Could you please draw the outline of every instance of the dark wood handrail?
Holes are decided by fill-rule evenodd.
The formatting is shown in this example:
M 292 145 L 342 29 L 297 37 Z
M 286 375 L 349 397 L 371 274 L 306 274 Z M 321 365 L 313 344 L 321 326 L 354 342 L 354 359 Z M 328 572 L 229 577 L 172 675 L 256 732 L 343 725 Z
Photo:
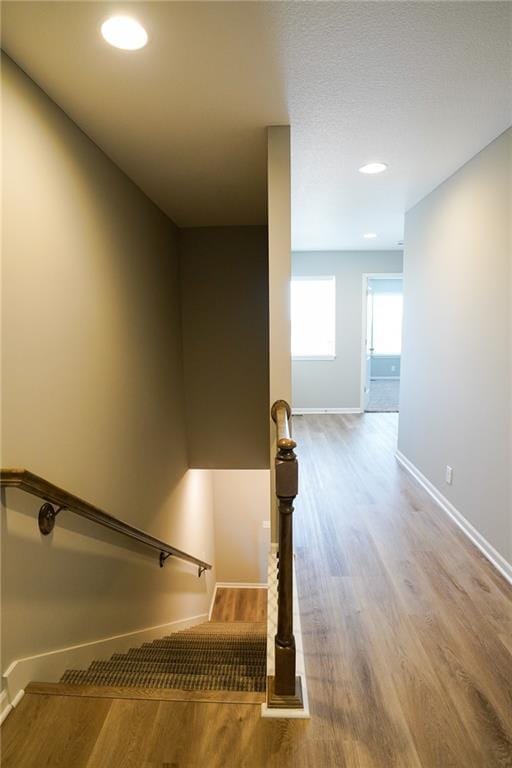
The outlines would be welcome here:
M 150 547 L 160 552 L 160 566 L 170 556 L 198 565 L 198 576 L 204 571 L 213 568 L 210 564 L 182 551 L 151 535 L 105 512 L 89 503 L 25 469 L 0 469 L 0 486 L 18 488 L 45 501 L 39 511 L 38 522 L 40 530 L 43 535 L 48 535 L 53 529 L 56 517 L 61 511 L 66 510 L 119 533 Z
M 293 503 L 298 493 L 298 462 L 295 454 L 296 442 L 292 439 L 290 430 L 291 408 L 285 400 L 278 400 L 272 406 L 271 415 L 276 425 L 276 437 L 277 451 L 275 461 L 275 486 L 278 503 L 278 621 L 274 644 L 275 675 L 269 678 L 267 701 L 268 707 L 279 708 L 303 708 L 303 702 L 300 677 L 296 677 L 296 651 L 293 630 Z
M 296 448 L 296 443 L 291 437 L 290 426 L 291 410 L 289 404 L 283 400 L 278 400 L 273 405 L 271 411 L 272 418 L 276 424 L 276 438 L 278 450 L 292 450 Z

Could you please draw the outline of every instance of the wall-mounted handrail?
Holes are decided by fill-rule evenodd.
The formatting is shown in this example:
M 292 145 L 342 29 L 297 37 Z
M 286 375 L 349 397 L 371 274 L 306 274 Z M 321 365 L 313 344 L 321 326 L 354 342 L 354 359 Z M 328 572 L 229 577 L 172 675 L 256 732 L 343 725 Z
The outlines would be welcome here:
M 290 423 L 291 409 L 287 401 L 279 400 L 272 405 L 271 415 L 276 425 L 275 489 L 278 502 L 278 614 L 277 631 L 274 642 L 274 654 L 275 672 L 274 677 L 270 677 L 267 695 L 267 703 L 269 707 L 280 708 L 303 708 L 303 702 L 300 677 L 296 677 L 296 657 L 295 640 L 293 632 L 293 502 L 298 493 L 298 462 L 294 450 L 297 444 L 291 437 Z
M 0 486 L 18 488 L 45 501 L 39 511 L 38 522 L 41 533 L 46 536 L 53 530 L 56 518 L 59 513 L 66 510 L 119 533 L 159 551 L 160 555 L 160 566 L 170 556 L 198 565 L 198 575 L 212 568 L 211 564 L 201 560 L 105 512 L 89 503 L 25 469 L 0 469 Z

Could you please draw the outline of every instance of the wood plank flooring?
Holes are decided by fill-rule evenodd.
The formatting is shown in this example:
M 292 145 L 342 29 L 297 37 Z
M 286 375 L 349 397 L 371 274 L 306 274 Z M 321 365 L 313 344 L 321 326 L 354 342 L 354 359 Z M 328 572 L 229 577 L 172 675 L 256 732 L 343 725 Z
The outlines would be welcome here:
M 164 688 L 152 688 L 120 687 L 96 685 L 83 685 L 46 682 L 32 682 L 27 685 L 26 694 L 30 694 L 95 698 L 152 700 L 157 701 L 173 701 L 227 703 L 243 704 L 264 702 L 266 697 L 265 693 L 244 691 L 216 690 L 188 690 Z
M 216 594 L 212 612 L 211 621 L 218 622 L 266 622 L 267 616 L 267 590 L 263 588 L 218 588 Z
M 170 768 L 407 768 L 500 768 L 512 766 L 512 589 L 395 460 L 394 455 L 397 417 L 393 414 L 367 414 L 360 416 L 296 416 L 294 428 L 300 463 L 300 492 L 295 515 L 296 564 L 312 718 L 308 721 L 262 721 L 257 705 L 222 705 L 214 703 L 138 701 L 27 694 L 3 725 L 3 768 L 67 767 L 74 768 Z

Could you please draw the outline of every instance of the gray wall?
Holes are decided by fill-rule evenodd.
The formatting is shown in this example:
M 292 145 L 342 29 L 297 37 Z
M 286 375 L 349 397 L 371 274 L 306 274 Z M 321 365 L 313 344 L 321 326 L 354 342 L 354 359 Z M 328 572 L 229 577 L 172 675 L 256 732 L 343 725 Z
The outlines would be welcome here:
M 512 130 L 508 130 L 406 214 L 404 281 L 405 293 L 399 449 L 448 499 L 459 511 L 508 561 L 512 562 L 511 455 L 511 337 L 512 269 L 511 216 Z M 444 473 L 447 464 L 454 468 L 453 485 L 445 484 Z
M 221 469 L 256 469 L 269 467 L 268 432 L 269 391 L 268 336 L 268 236 L 266 227 L 183 228 L 180 232 L 180 246 L 185 384 L 188 433 L 188 455 L 191 466 Z
M 382 355 L 380 356 L 372 356 L 371 363 L 370 374 L 372 379 L 379 378 L 399 378 L 400 374 L 401 356 Z
M 369 287 L 376 293 L 403 293 L 403 278 L 383 279 L 376 278 L 368 280 Z
M 177 236 L 175 227 L 10 59 L 2 57 L 3 152 L 2 243 L 3 274 L 2 331 L 2 466 L 24 467 L 124 519 L 210 562 L 214 558 L 212 473 L 187 470 Z M 215 574 L 199 580 L 193 567 L 174 561 L 160 571 L 155 554 L 63 512 L 52 535 L 43 539 L 37 528 L 38 500 L 11 489 L 2 495 L 2 671 L 16 658 L 160 624 L 207 611 Z
M 292 364 L 293 408 L 360 408 L 362 320 L 362 273 L 402 272 L 402 251 L 359 251 L 355 252 L 296 252 L 292 254 L 292 275 L 309 275 L 313 276 L 332 275 L 336 276 L 336 358 L 332 361 L 294 360 Z

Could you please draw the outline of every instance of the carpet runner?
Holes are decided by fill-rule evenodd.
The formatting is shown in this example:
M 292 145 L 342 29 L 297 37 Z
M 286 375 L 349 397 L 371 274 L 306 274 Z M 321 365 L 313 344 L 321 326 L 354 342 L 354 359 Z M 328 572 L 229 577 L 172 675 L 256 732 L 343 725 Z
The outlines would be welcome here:
M 62 683 L 82 685 L 193 690 L 219 690 L 264 692 L 266 684 L 266 623 L 228 622 L 207 622 L 129 650 L 123 654 L 114 654 L 109 660 L 95 661 L 85 670 L 67 670 L 61 678 Z

